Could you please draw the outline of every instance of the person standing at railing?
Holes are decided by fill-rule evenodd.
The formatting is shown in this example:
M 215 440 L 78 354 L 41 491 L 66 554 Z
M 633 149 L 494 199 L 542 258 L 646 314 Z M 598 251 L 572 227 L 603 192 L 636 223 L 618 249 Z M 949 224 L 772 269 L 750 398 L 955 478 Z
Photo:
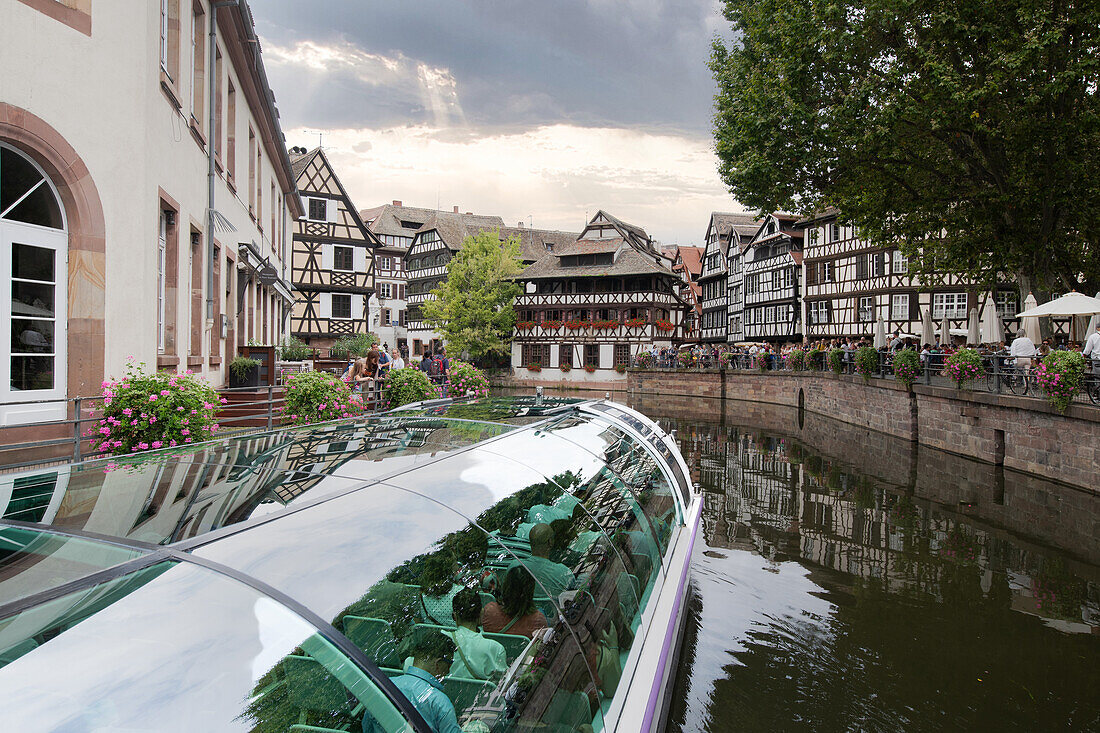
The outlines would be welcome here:
M 394 348 L 391 353 L 391 369 L 402 369 L 406 367 L 405 362 L 398 348 Z

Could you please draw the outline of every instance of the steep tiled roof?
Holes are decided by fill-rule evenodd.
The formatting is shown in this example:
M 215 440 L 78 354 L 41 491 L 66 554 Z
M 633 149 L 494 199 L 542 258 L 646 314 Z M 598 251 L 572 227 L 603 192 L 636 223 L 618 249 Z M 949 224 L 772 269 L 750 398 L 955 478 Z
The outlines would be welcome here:
M 625 240 L 620 237 L 597 240 L 577 240 L 569 242 L 559 249 L 555 247 L 554 254 L 559 256 L 568 255 L 611 253 L 615 252 L 624 245 Z
M 562 266 L 560 257 L 555 254 L 548 253 L 526 269 L 515 279 L 520 280 L 553 279 L 567 277 L 607 276 L 619 276 L 655 274 L 675 276 L 670 270 L 657 264 L 654 260 L 654 256 L 645 254 L 630 246 L 625 246 L 612 264 Z
M 303 154 L 289 153 L 293 175 L 296 180 L 310 163 L 320 152 L 321 148 L 318 147 Z
M 704 251 L 702 247 L 682 246 L 678 248 L 680 257 L 683 261 L 685 270 L 694 275 L 698 276 L 702 268 L 702 256 Z
M 456 251 L 460 250 L 466 237 L 475 235 L 483 231 L 505 229 L 503 220 L 498 216 L 490 216 L 444 212 L 432 212 L 432 215 L 418 231 L 417 233 L 436 230 L 440 238 L 449 249 Z
M 534 263 L 548 252 L 547 243 L 551 244 L 555 253 L 575 242 L 579 233 L 539 229 L 524 227 L 501 227 L 500 232 L 502 240 L 515 236 L 519 237 L 521 250 L 521 255 L 524 262 Z
M 376 234 L 398 236 L 411 236 L 415 231 L 403 227 L 401 222 L 405 221 L 422 225 L 438 212 L 432 209 L 402 206 L 386 205 L 363 210 L 360 214 L 364 221 L 372 221 L 369 228 Z
M 816 212 L 809 216 L 801 218 L 796 221 L 796 226 L 804 226 L 814 222 L 827 221 L 835 218 L 839 215 L 840 211 L 837 207 L 828 206 L 823 209 Z

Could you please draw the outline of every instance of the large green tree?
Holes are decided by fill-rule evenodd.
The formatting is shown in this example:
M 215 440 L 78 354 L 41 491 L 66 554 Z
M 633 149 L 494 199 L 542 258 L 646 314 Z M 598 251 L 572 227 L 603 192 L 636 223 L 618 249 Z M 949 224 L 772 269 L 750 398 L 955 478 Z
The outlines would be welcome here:
M 487 231 L 465 239 L 462 248 L 447 266 L 447 279 L 431 292 L 435 299 L 424 302 L 423 313 L 426 322 L 441 334 L 452 355 L 466 351 L 472 359 L 508 353 L 510 336 L 515 322 L 514 301 L 523 289 L 511 279 L 522 271 L 519 239 L 514 237 L 502 242 L 497 231 Z
M 920 272 L 953 270 L 987 282 L 999 271 L 1020 279 L 1021 289 L 1098 289 L 1100 274 L 1100 4 L 1094 0 L 727 0 L 724 12 L 735 32 L 732 43 L 715 42 L 710 66 L 717 83 L 715 132 L 721 175 L 738 201 L 764 211 L 783 209 L 806 212 L 831 204 L 875 241 L 900 242 Z

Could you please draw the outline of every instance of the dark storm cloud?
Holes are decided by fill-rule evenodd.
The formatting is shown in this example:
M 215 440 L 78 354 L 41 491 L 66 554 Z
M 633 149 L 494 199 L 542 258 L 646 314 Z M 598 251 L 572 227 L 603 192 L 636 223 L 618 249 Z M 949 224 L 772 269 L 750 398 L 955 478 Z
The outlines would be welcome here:
M 709 129 L 713 88 L 706 63 L 711 35 L 722 26 L 716 0 L 557 0 L 538 2 L 511 0 L 319 0 L 252 0 L 251 4 L 264 45 L 266 61 L 286 124 L 325 127 L 370 127 L 439 122 L 440 100 L 423 92 L 434 88 L 442 71 L 444 93 L 452 76 L 459 109 L 444 98 L 448 125 L 461 119 L 475 128 L 523 128 L 559 122 L 590 126 L 665 128 L 703 135 Z M 365 54 L 358 64 L 330 60 L 303 67 L 294 54 L 282 57 L 270 51 L 300 50 L 303 43 Z M 397 63 L 388 67 L 373 57 Z

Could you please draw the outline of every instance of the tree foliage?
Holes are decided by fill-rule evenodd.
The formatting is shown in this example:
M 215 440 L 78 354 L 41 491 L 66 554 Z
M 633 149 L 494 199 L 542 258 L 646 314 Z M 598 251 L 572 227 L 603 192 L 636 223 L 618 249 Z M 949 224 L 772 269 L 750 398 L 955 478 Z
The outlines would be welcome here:
M 787 209 L 808 212 L 831 204 L 875 242 L 899 242 L 918 272 L 955 271 L 987 283 L 998 271 L 1018 276 L 1023 288 L 1095 290 L 1100 278 L 1100 150 L 1100 5 L 1090 0 L 862 0 L 725 0 L 725 13 L 737 36 L 734 45 L 715 41 L 710 66 L 717 82 L 715 132 L 721 175 L 738 201 L 764 211 Z
M 487 231 L 465 239 L 462 250 L 448 263 L 446 280 L 431 292 L 435 299 L 426 301 L 423 306 L 424 319 L 434 329 L 442 334 L 451 354 L 459 354 L 465 351 L 474 359 L 507 353 L 515 316 L 512 305 L 523 289 L 511 279 L 522 271 L 519 239 L 514 237 L 502 242 L 497 231 Z

